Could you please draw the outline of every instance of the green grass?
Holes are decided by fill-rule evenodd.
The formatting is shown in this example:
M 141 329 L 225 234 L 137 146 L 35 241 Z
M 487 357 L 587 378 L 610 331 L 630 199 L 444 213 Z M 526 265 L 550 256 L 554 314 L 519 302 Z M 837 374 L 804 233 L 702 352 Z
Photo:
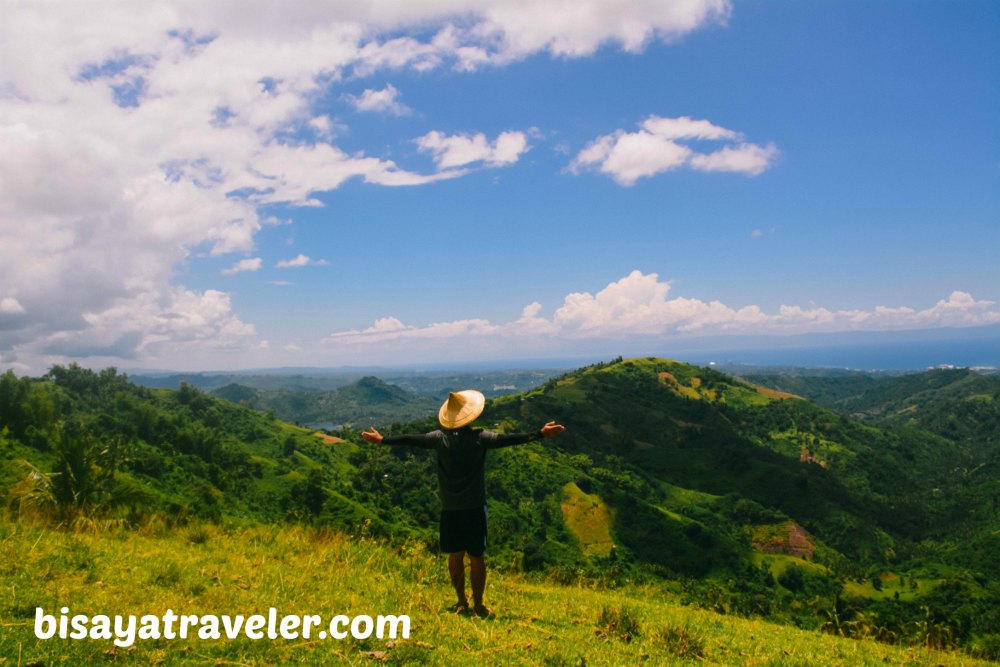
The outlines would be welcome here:
M 585 555 L 608 556 L 614 548 L 614 542 L 611 533 L 613 519 L 611 511 L 598 495 L 584 493 L 575 483 L 569 482 L 563 488 L 563 496 L 561 506 L 566 525 L 577 540 Z
M 829 575 L 829 570 L 824 565 L 803 559 L 795 556 L 784 554 L 770 554 L 757 552 L 752 555 L 752 562 L 756 565 L 766 564 L 772 575 L 776 578 L 786 570 L 790 565 L 795 565 L 807 571 L 812 572 L 818 575 Z
M 585 390 L 578 386 L 577 379 L 572 379 L 561 380 L 557 382 L 555 388 L 551 391 L 552 396 L 569 403 L 580 403 L 585 402 L 587 398 Z
M 297 527 L 226 528 L 205 523 L 172 529 L 155 520 L 141 530 L 78 535 L 29 524 L 0 521 L 0 665 L 282 665 L 286 664 L 575 665 L 689 664 L 694 660 L 723 665 L 984 665 L 961 654 L 845 639 L 761 621 L 724 616 L 680 605 L 667 593 L 648 587 L 606 591 L 556 585 L 519 576 L 490 572 L 486 601 L 496 611 L 493 619 L 481 620 L 446 612 L 452 598 L 443 556 L 430 554 L 416 541 L 395 549 L 361 538 Z M 33 631 L 35 606 L 54 614 L 62 605 L 82 614 L 162 614 L 167 609 L 190 614 L 265 614 L 272 605 L 281 614 L 359 615 L 408 614 L 412 623 L 410 640 L 341 640 L 142 640 L 125 649 L 104 640 L 35 639 Z
M 696 505 L 710 505 L 721 497 L 720 496 L 707 493 L 674 485 L 664 482 L 659 482 L 657 486 L 666 501 L 673 505 L 681 506 Z
M 881 590 L 876 589 L 871 582 L 846 581 L 844 587 L 845 595 L 872 599 L 899 599 L 905 601 L 914 601 L 925 595 L 942 582 L 938 580 L 905 578 L 906 584 L 901 586 L 899 576 L 884 576 Z M 911 581 L 916 581 L 916 586 L 909 585 Z

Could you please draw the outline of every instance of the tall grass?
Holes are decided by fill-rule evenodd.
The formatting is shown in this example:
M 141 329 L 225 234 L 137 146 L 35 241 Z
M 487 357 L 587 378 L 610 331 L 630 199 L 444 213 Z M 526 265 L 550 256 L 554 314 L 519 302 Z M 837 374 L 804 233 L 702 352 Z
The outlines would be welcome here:
M 171 527 L 167 521 L 149 521 L 142 529 L 60 530 L 31 522 L 0 521 L 0 665 L 283 665 L 287 664 L 574 665 L 690 664 L 694 661 L 727 665 L 971 665 L 980 663 L 961 654 L 919 647 L 901 648 L 870 641 L 860 641 L 682 607 L 668 595 L 652 587 L 602 591 L 560 586 L 519 575 L 490 573 L 486 597 L 496 616 L 485 621 L 446 611 L 453 600 L 444 560 L 416 541 L 394 549 L 367 538 L 293 526 L 246 527 L 205 524 Z M 407 614 L 412 620 L 410 639 L 322 640 L 180 639 L 140 640 L 126 649 L 105 640 L 37 639 L 34 635 L 35 607 L 54 615 L 62 606 L 80 614 L 163 614 L 168 608 L 179 614 L 265 614 L 271 606 L 283 614 L 356 615 Z

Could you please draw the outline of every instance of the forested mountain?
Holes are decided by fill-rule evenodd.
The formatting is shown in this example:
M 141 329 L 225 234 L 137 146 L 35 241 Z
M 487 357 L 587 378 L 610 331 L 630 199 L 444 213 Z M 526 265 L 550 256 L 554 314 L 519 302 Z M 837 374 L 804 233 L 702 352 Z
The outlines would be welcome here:
M 679 581 L 689 602 L 732 613 L 759 614 L 817 628 L 834 614 L 843 624 L 858 615 L 898 637 L 922 618 L 958 643 L 990 635 L 1000 624 L 1000 532 L 996 531 L 1000 482 L 994 470 L 996 431 L 980 447 L 910 424 L 882 428 L 820 406 L 793 394 L 749 384 L 714 371 L 650 357 L 593 365 L 554 379 L 531 391 L 494 399 L 478 424 L 506 432 L 532 430 L 552 419 L 568 426 L 559 438 L 493 452 L 488 465 L 491 559 L 497 567 L 544 572 L 566 581 L 585 579 L 612 585 L 663 579 Z M 184 385 L 177 391 L 140 388 L 112 369 L 96 373 L 74 366 L 53 368 L 43 379 L 0 376 L 1 476 L 12 512 L 51 516 L 64 522 L 113 520 L 137 523 L 156 513 L 176 523 L 195 516 L 223 522 L 307 522 L 397 542 L 414 538 L 434 544 L 437 509 L 433 456 L 426 451 L 365 445 L 352 428 L 320 435 Z M 397 389 L 373 378 L 357 384 L 357 400 L 404 398 Z M 384 433 L 435 429 L 436 403 L 423 420 L 403 426 L 380 424 Z M 226 393 L 240 401 L 251 400 L 250 390 L 232 387 Z
M 227 385 L 211 392 L 216 396 L 263 411 L 271 411 L 281 420 L 292 423 L 366 426 L 376 422 L 395 421 L 408 421 L 422 417 L 436 409 L 440 403 L 438 398 L 411 392 L 368 375 L 351 384 L 329 391 L 307 392 L 283 390 L 261 390 L 237 384 Z
M 821 377 L 786 373 L 777 375 L 759 374 L 746 375 L 748 381 L 801 395 L 819 404 L 873 423 L 917 426 L 954 440 L 970 442 L 997 437 L 1000 432 L 1000 375 L 985 375 L 969 369 L 934 369 L 923 372 L 889 376 L 858 374 Z
M 790 374 L 746 376 L 748 380 L 779 390 L 794 392 L 863 422 L 899 432 L 928 432 L 947 440 L 955 457 L 945 462 L 958 482 L 947 491 L 956 506 L 963 505 L 970 514 L 956 513 L 952 520 L 967 531 L 985 526 L 990 529 L 1000 528 L 1000 522 L 996 517 L 1000 481 L 1000 375 L 986 375 L 967 369 L 933 369 L 924 372 L 890 376 L 856 375 L 829 377 Z M 992 508 L 992 513 L 977 512 L 975 508 Z

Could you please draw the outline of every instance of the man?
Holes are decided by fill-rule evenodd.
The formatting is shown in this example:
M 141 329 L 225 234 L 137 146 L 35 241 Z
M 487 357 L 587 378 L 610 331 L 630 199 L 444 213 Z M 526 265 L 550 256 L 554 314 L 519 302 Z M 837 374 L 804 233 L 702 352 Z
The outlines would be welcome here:
M 469 611 L 465 590 L 465 554 L 469 554 L 474 613 L 483 618 L 492 612 L 483 605 L 486 575 L 484 552 L 486 546 L 487 522 L 485 487 L 485 459 L 487 450 L 525 443 L 543 437 L 552 437 L 562 432 L 565 427 L 550 421 L 536 432 L 504 435 L 485 430 L 472 429 L 470 425 L 479 417 L 485 406 L 485 396 L 474 389 L 451 393 L 439 411 L 438 418 L 443 429 L 424 434 L 383 437 L 374 427 L 361 435 L 366 441 L 394 446 L 414 446 L 436 450 L 440 499 L 442 507 L 440 517 L 440 549 L 449 555 L 448 564 L 450 577 L 458 599 L 454 609 L 460 612 Z

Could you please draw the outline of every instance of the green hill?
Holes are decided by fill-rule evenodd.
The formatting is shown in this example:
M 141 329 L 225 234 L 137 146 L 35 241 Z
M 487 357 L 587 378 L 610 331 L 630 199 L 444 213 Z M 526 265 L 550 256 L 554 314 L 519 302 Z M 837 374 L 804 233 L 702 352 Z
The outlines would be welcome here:
M 980 439 L 995 437 L 1000 427 L 1000 375 L 986 375 L 967 369 L 934 369 L 925 372 L 886 376 L 858 374 L 823 377 L 790 374 L 748 375 L 747 380 L 766 386 L 800 394 L 821 405 L 865 420 L 879 423 L 918 426 L 953 440 L 974 441 Z
M 28 512 L 35 506 L 68 519 L 81 515 L 111 516 L 128 522 L 148 512 L 163 512 L 181 522 L 186 516 L 219 519 L 225 516 L 251 521 L 272 521 L 312 515 L 317 503 L 336 492 L 325 488 L 330 479 L 347 479 L 354 469 L 348 460 L 356 446 L 347 442 L 336 448 L 324 443 L 314 432 L 284 423 L 256 411 L 215 398 L 184 384 L 179 391 L 145 389 L 132 384 L 112 368 L 98 373 L 74 366 L 54 368 L 43 379 L 15 378 L 10 372 L 0 377 L 0 479 L 11 492 L 11 504 Z M 52 475 L 27 474 L 33 469 Z M 345 499 L 345 508 L 358 508 Z
M 952 484 L 933 486 L 931 496 L 948 495 L 954 509 L 946 518 L 945 525 L 952 534 L 967 538 L 978 533 L 990 534 L 1000 528 L 1000 482 L 1000 376 L 982 374 L 966 369 L 935 369 L 924 372 L 892 376 L 870 376 L 812 377 L 787 374 L 751 376 L 747 378 L 773 388 L 796 392 L 853 418 L 875 426 L 908 433 L 929 432 L 948 441 L 949 460 L 944 464 L 952 473 Z
M 789 515 L 849 555 L 879 558 L 875 548 L 884 529 L 921 539 L 943 526 L 929 514 L 922 496 L 932 486 L 951 483 L 948 468 L 954 449 L 948 442 L 923 432 L 900 433 L 872 428 L 798 398 L 745 384 L 709 370 L 664 360 L 642 359 L 589 368 L 566 376 L 524 396 L 498 399 L 490 415 L 531 423 L 549 416 L 574 426 L 558 444 L 564 450 L 620 460 L 652 479 L 714 495 L 733 493 Z
M 648 358 L 599 364 L 563 375 L 530 392 L 493 399 L 479 424 L 504 432 L 531 430 L 553 418 L 568 426 L 558 439 L 495 451 L 488 464 L 491 559 L 495 572 L 542 574 L 551 581 L 635 591 L 637 586 L 670 586 L 684 603 L 729 614 L 764 617 L 816 630 L 831 620 L 869 627 L 904 642 L 917 641 L 918 627 L 940 627 L 942 645 L 989 643 L 1000 625 L 1000 541 L 983 494 L 961 493 L 968 478 L 952 466 L 964 445 L 914 426 L 880 429 L 803 399 L 679 362 Z M 41 380 L 0 375 L 0 480 L 9 491 L 9 507 L 15 515 L 48 517 L 75 527 L 143 526 L 152 521 L 175 527 L 208 520 L 224 525 L 308 524 L 363 538 L 434 550 L 437 508 L 434 458 L 425 451 L 367 446 L 351 428 L 322 436 L 183 385 L 178 392 L 137 387 L 111 369 L 96 373 L 72 366 L 55 368 Z M 402 394 L 374 378 L 355 386 L 354 400 L 391 402 Z M 384 433 L 426 431 L 435 428 L 436 403 L 423 421 L 382 427 Z

